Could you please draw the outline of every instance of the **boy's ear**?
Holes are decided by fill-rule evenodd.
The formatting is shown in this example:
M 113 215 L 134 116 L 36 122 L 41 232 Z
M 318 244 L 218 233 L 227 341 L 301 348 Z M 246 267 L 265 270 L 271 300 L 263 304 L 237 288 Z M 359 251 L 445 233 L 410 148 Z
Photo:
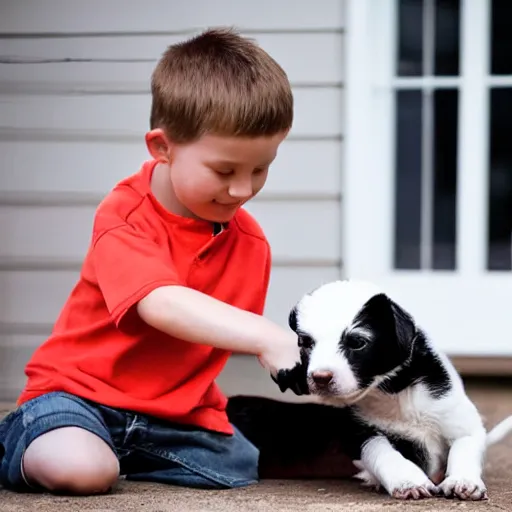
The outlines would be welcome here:
M 146 133 L 145 139 L 148 150 L 152 157 L 162 163 L 170 164 L 171 144 L 162 128 L 156 128 Z

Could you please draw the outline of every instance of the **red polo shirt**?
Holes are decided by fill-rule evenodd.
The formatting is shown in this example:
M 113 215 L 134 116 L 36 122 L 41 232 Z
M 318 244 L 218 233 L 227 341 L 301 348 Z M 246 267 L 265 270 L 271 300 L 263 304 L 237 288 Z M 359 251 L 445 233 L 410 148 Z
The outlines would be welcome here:
M 152 161 L 144 164 L 139 172 L 120 182 L 102 202 L 96 213 L 91 241 L 79 278 L 56 322 L 51 336 L 37 349 L 26 367 L 28 381 L 19 399 L 19 404 L 47 392 L 63 390 L 108 406 L 127 409 L 177 422 L 196 425 L 208 429 L 228 433 L 233 433 L 225 412 L 226 398 L 214 382 L 231 354 L 223 350 L 170 337 L 150 327 L 137 316 L 134 305 L 156 287 L 176 284 L 188 286 L 237 307 L 259 314 L 263 313 L 271 265 L 269 245 L 259 225 L 244 209 L 239 210 L 226 229 L 214 237 L 211 223 L 172 215 L 157 202 L 150 190 L 150 177 L 156 162 Z

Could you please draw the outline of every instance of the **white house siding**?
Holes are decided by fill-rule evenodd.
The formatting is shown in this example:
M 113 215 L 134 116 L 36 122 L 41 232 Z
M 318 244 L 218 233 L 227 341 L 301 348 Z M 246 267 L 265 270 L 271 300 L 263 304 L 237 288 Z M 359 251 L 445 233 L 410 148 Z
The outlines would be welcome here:
M 129 3 L 123 0 L 77 2 L 66 0 L 2 1 L 0 11 L 0 399 L 14 399 L 24 382 L 23 368 L 34 348 L 44 340 L 77 277 L 90 237 L 91 224 L 96 205 L 115 182 L 136 170 L 147 157 L 143 137 L 149 123 L 149 75 L 165 47 L 209 26 L 232 25 L 254 38 L 283 66 L 292 82 L 296 105 L 295 124 L 272 169 L 265 191 L 248 206 L 264 228 L 273 248 L 274 262 L 266 315 L 285 326 L 290 306 L 309 288 L 340 275 L 340 193 L 343 120 L 344 0 L 261 0 L 257 2 L 234 0 L 153 0 Z M 220 380 L 227 392 L 258 390 L 273 394 L 275 387 L 254 361 L 235 357 Z

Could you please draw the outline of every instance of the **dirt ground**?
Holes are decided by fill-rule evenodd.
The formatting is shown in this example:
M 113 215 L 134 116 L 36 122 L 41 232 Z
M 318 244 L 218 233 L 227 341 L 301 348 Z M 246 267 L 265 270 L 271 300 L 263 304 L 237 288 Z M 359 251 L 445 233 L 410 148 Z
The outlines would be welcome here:
M 439 498 L 413 502 L 400 502 L 383 495 L 363 489 L 354 481 L 300 481 L 266 480 L 257 485 L 239 490 L 219 491 L 199 491 L 159 485 L 120 481 L 118 486 L 109 495 L 83 498 L 59 497 L 48 495 L 22 495 L 0 490 L 0 512 L 36 511 L 41 512 L 108 512 L 166 512 L 170 511 L 187 512 L 253 512 L 309 512 L 336 511 L 365 512 L 396 510 L 427 511 L 503 511 L 512 512 L 512 436 L 489 450 L 484 475 L 489 491 L 489 502 L 464 502 Z M 488 426 L 492 426 L 506 416 L 512 414 L 512 382 L 500 384 L 489 382 L 468 383 L 468 391 L 478 406 Z

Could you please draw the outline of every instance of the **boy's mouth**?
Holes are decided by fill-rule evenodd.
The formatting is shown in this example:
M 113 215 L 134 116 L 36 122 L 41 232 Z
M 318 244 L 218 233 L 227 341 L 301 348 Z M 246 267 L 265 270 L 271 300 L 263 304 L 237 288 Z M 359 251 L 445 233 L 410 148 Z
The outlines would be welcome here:
M 213 200 L 213 202 L 222 206 L 229 207 L 233 207 L 241 205 L 241 202 L 239 201 L 230 203 L 226 203 L 215 200 Z

